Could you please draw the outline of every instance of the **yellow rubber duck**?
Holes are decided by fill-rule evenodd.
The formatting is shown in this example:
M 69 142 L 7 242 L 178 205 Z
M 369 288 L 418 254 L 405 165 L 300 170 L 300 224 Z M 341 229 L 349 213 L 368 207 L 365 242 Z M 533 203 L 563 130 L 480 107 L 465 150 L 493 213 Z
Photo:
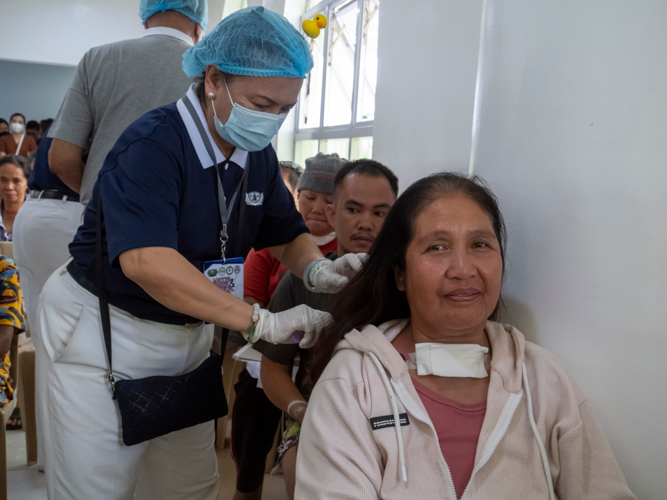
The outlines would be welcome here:
M 317 14 L 312 20 L 306 20 L 302 22 L 302 26 L 303 30 L 309 37 L 313 38 L 317 38 L 320 34 L 320 30 L 327 26 L 327 20 L 325 16 L 321 14 Z

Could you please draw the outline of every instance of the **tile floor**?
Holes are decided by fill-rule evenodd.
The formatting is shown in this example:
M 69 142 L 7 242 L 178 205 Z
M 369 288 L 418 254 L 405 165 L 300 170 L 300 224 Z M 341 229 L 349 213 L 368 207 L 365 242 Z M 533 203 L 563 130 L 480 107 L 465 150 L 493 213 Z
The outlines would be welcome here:
M 7 437 L 8 489 L 8 499 L 13 500 L 47 500 L 44 474 L 38 471 L 36 466 L 28 468 L 26 462 L 25 436 L 23 431 L 8 431 Z M 231 500 L 234 492 L 235 476 L 235 466 L 231 458 L 229 447 L 222 450 L 218 449 L 218 461 L 221 481 L 220 500 Z M 283 477 L 273 477 L 266 474 L 265 479 L 262 500 L 287 500 L 284 481 Z

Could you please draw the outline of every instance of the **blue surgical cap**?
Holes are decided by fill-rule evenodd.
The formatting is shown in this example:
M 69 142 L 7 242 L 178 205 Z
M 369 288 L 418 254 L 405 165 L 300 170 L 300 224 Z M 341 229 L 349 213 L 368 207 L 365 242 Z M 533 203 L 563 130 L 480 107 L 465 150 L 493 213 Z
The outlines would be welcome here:
M 153 15 L 158 12 L 165 12 L 169 10 L 174 10 L 186 16 L 200 25 L 203 31 L 205 31 L 208 23 L 208 4 L 207 0 L 141 0 L 140 5 L 139 15 L 143 22 Z
M 238 11 L 222 20 L 202 41 L 184 53 L 182 67 L 188 77 L 200 76 L 209 64 L 214 64 L 222 71 L 229 74 L 266 77 L 281 77 L 305 78 L 312 68 L 313 63 L 309 48 L 303 36 L 282 16 L 262 7 L 250 7 Z

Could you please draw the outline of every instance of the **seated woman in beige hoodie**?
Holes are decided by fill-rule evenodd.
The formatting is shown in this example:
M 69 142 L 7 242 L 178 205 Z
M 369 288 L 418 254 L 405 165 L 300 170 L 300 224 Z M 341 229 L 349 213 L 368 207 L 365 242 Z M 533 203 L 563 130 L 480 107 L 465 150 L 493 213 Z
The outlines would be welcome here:
M 318 378 L 302 428 L 295 498 L 304 500 L 485 499 L 633 499 L 588 399 L 559 362 L 545 350 L 529 342 L 512 326 L 496 323 L 504 268 L 506 231 L 494 195 L 477 180 L 447 172 L 422 179 L 406 190 L 391 210 L 362 271 L 337 298 L 333 310 L 334 323 L 319 341 L 314 370 Z

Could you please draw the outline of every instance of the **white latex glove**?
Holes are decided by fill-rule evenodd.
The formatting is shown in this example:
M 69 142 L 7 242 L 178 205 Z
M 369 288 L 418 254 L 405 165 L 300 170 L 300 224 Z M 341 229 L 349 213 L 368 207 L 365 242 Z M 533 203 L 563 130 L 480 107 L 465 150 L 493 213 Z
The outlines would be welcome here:
M 331 319 L 331 314 L 314 309 L 302 304 L 286 311 L 273 313 L 265 309 L 260 310 L 260 318 L 255 329 L 256 339 L 261 339 L 274 344 L 287 343 L 296 343 L 292 336 L 296 332 L 304 332 L 303 337 L 298 344 L 303 348 L 308 348 L 315 344 L 321 331 Z
M 364 263 L 369 256 L 365 253 L 359 253 L 357 254 L 346 254 L 342 257 L 327 263 L 318 268 L 311 282 L 313 286 L 317 291 L 327 293 L 335 293 L 342 289 L 349 281 L 355 275 L 360 271 Z

